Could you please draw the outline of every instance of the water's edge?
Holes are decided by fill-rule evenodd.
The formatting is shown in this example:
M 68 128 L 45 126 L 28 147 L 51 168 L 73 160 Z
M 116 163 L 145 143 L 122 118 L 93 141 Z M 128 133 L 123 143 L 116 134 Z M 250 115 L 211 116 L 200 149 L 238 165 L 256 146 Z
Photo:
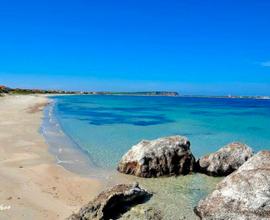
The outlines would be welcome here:
M 64 130 L 60 122 L 57 117 L 55 110 L 56 102 L 54 99 L 49 97 L 51 103 L 44 108 L 43 113 L 42 123 L 40 129 L 40 133 L 44 138 L 49 147 L 49 153 L 55 157 L 55 162 L 62 167 L 67 170 L 77 174 L 85 177 L 98 179 L 104 182 L 110 174 L 110 172 L 106 170 L 102 169 L 98 167 L 91 161 L 89 153 L 85 150 L 80 147 Z

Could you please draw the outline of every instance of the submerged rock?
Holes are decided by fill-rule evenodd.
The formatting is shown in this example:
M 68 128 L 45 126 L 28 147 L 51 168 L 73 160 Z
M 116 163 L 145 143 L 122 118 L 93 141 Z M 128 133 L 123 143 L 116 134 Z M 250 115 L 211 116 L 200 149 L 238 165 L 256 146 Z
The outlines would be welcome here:
M 255 155 L 242 165 L 238 170 L 226 177 L 223 181 L 219 183 L 214 191 L 204 199 L 200 201 L 198 205 L 194 210 L 199 217 L 204 220 L 227 220 L 231 219 L 236 220 L 240 219 L 261 220 L 270 219 L 270 151 L 261 151 Z
M 122 158 L 118 165 L 118 171 L 127 174 L 129 174 L 141 177 L 155 177 L 177 175 L 182 174 L 186 174 L 190 173 L 193 169 L 195 163 L 195 159 L 191 152 L 190 148 L 190 144 L 189 140 L 185 137 L 177 136 L 171 136 L 150 141 L 144 140 L 133 146 Z
M 129 184 L 131 185 L 121 184 L 117 185 L 108 190 L 104 191 L 97 196 L 94 200 L 89 202 L 88 204 L 81 208 L 79 212 L 70 216 L 67 220 L 102 220 L 117 219 L 123 213 L 129 210 L 133 206 L 137 204 L 141 203 L 145 201 L 151 197 L 151 194 L 145 190 L 139 187 L 137 183 L 135 184 Z
M 251 148 L 248 146 L 244 144 L 236 142 L 234 142 L 223 147 L 216 152 L 203 157 L 198 160 L 197 165 L 197 171 L 200 172 L 213 176 L 224 176 L 228 175 L 239 168 L 240 166 L 246 162 L 249 158 L 253 156 L 253 152 Z
M 121 220 L 135 220 L 133 219 L 140 220 L 161 220 L 163 219 L 163 215 L 162 215 L 161 211 L 153 207 L 143 208 L 142 207 L 138 208 L 137 209 L 137 205 L 136 207 L 131 209 L 128 213 L 124 214 L 120 219 Z

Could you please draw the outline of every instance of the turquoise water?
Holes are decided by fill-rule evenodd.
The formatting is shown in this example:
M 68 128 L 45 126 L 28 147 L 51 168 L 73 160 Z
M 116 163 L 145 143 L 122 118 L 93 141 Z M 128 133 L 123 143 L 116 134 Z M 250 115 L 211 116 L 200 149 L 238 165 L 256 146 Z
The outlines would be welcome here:
M 59 96 L 54 98 L 56 101 L 55 113 L 65 133 L 69 135 L 79 146 L 88 151 L 92 162 L 98 167 L 109 169 L 114 169 L 122 155 L 133 145 L 143 139 L 152 139 L 164 136 L 173 135 L 177 134 L 186 136 L 190 139 L 192 151 L 196 157 L 215 151 L 220 147 L 232 141 L 240 141 L 249 145 L 256 151 L 263 149 L 270 149 L 270 100 L 234 99 L 198 98 L 168 97 L 143 97 L 121 96 Z
M 56 157 L 57 163 L 74 172 L 94 178 L 100 178 L 106 187 L 119 183 L 137 181 L 145 188 L 154 193 L 149 202 L 135 207 L 121 219 L 144 219 L 141 214 L 145 208 L 154 207 L 161 211 L 164 220 L 197 219 L 193 211 L 194 206 L 203 198 L 212 191 L 221 178 L 209 177 L 202 174 L 195 174 L 184 176 L 164 178 L 154 178 L 146 179 L 120 174 L 115 171 L 118 162 L 123 154 L 133 145 L 143 139 L 152 139 L 164 136 L 180 134 L 186 136 L 190 139 L 192 152 L 197 157 L 214 151 L 224 145 L 233 141 L 240 141 L 249 145 L 256 151 L 264 149 L 270 149 L 270 100 L 232 99 L 197 98 L 169 97 L 139 97 L 117 96 L 59 96 L 52 98 L 56 101 L 46 109 L 43 125 L 41 130 L 50 146 L 50 150 Z

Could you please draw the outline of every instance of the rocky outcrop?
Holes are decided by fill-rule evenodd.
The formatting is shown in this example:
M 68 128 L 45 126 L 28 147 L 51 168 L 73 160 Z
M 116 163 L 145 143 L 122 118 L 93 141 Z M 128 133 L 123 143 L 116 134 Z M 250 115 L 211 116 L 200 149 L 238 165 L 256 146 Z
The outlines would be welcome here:
M 108 190 L 104 191 L 98 195 L 95 199 L 80 209 L 80 211 L 76 214 L 71 215 L 67 220 L 103 220 L 116 219 L 123 213 L 127 211 L 131 207 L 135 205 L 143 202 L 150 198 L 152 195 L 145 190 L 139 187 L 137 183 L 129 185 L 123 184 L 117 185 Z
M 244 144 L 235 142 L 230 144 L 229 144 L 216 152 L 203 157 L 198 160 L 197 165 L 197 171 L 200 172 L 213 176 L 224 176 L 228 175 L 239 168 L 240 166 L 246 162 L 249 158 L 253 156 L 253 152 L 251 148 Z
M 207 197 L 199 202 L 198 206 L 194 209 L 196 214 L 203 220 L 227 220 L 231 219 L 236 220 L 240 219 L 261 220 L 270 219 L 270 151 L 261 151 L 255 155 L 246 162 L 236 171 L 227 177 L 217 185 L 216 190 Z
M 193 169 L 195 163 L 195 159 L 191 152 L 190 147 L 190 143 L 186 137 L 176 136 L 171 136 L 150 141 L 144 140 L 139 143 L 131 148 L 122 158 L 118 165 L 118 171 L 127 174 L 129 174 L 141 177 L 155 177 L 177 175 L 182 174 L 186 174 L 190 173 Z

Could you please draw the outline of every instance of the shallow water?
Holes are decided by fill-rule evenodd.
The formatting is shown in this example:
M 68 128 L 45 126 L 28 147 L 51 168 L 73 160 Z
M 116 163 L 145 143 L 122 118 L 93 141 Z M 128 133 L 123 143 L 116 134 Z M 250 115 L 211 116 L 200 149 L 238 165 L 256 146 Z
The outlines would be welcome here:
M 50 151 L 57 156 L 57 162 L 73 172 L 92 177 L 100 178 L 108 185 L 118 182 L 124 182 L 139 181 L 142 186 L 154 192 L 154 196 L 150 201 L 131 210 L 135 217 L 140 207 L 154 206 L 161 209 L 166 219 L 194 219 L 193 209 L 199 200 L 211 192 L 216 184 L 220 179 L 197 174 L 175 178 L 143 179 L 117 174 L 115 168 L 122 155 L 133 145 L 143 139 L 151 139 L 171 135 L 185 135 L 191 140 L 191 150 L 196 157 L 215 151 L 222 146 L 233 141 L 240 141 L 249 145 L 256 151 L 264 149 L 270 149 L 270 100 L 234 99 L 163 97 L 101 96 L 53 96 L 54 104 L 46 109 L 44 122 L 41 130 L 50 145 Z
M 97 166 L 110 169 L 115 167 L 122 154 L 128 150 L 132 145 L 143 139 L 152 139 L 163 136 L 180 134 L 186 136 L 190 139 L 192 152 L 198 157 L 205 154 L 216 150 L 220 147 L 232 141 L 240 141 L 249 144 L 256 151 L 263 149 L 270 148 L 270 100 L 234 99 L 189 98 L 173 97 L 140 97 L 118 96 L 61 96 L 54 99 L 57 101 L 55 111 L 57 116 L 65 133 L 69 135 L 79 146 L 88 151 L 91 157 L 91 161 Z
M 131 181 L 137 181 L 143 187 L 149 191 L 153 193 L 152 198 L 146 203 L 140 205 L 133 208 L 130 212 L 123 216 L 123 219 L 130 219 L 126 217 L 131 215 L 131 219 L 144 219 L 142 213 L 141 215 L 142 210 L 146 210 L 149 208 L 153 207 L 157 210 L 161 210 L 161 214 L 164 220 L 197 219 L 193 211 L 194 208 L 197 204 L 201 198 L 203 198 L 211 192 L 219 181 L 221 181 L 222 178 L 209 177 L 205 175 L 201 174 L 191 174 L 193 175 L 181 176 L 177 177 L 151 178 L 144 179 L 142 178 L 130 177 L 124 176 Z

